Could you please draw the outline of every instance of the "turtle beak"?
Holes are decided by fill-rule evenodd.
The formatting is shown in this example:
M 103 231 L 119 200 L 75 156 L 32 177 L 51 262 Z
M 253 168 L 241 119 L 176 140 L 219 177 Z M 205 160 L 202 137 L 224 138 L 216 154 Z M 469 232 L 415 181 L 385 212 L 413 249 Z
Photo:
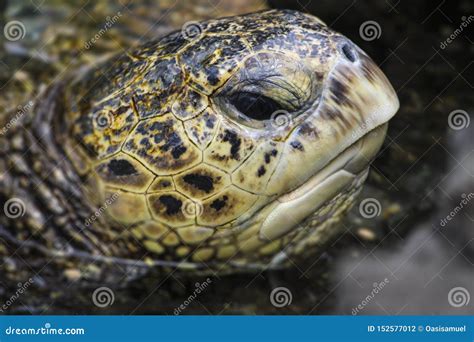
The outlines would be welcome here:
M 342 145 L 348 146 L 358 140 L 369 132 L 386 123 L 394 116 L 399 107 L 399 101 L 395 91 L 392 86 L 378 66 L 359 48 L 345 39 L 340 46 L 340 56 L 328 80 L 328 91 L 325 103 L 327 107 L 321 113 L 335 114 L 332 118 L 336 121 L 334 126 L 344 141 L 340 141 Z
M 338 38 L 339 54 L 335 59 L 334 65 L 326 77 L 319 105 L 307 120 L 305 129 L 295 129 L 288 137 L 288 144 L 283 152 L 281 169 L 275 171 L 267 189 L 276 188 L 276 183 L 285 184 L 284 190 L 294 189 L 322 170 L 332 161 L 344 154 L 348 157 L 347 171 L 356 174 L 366 169 L 381 147 L 385 137 L 388 122 L 395 114 L 399 107 L 399 101 L 393 88 L 385 76 L 375 63 L 361 50 L 345 38 Z M 304 152 L 299 152 L 292 148 L 291 141 L 298 141 Z

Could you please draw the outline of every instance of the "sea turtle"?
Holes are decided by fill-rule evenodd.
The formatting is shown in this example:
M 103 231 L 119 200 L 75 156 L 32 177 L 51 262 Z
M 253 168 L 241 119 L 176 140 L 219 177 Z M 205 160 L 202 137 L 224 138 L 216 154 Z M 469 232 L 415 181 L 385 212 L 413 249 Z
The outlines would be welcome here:
M 398 99 L 389 82 L 374 62 L 350 40 L 329 28 L 317 17 L 291 10 L 270 10 L 250 14 L 192 23 L 183 29 L 158 38 L 62 77 L 42 92 L 33 105 L 11 125 L 14 113 L 2 118 L 4 130 L 0 138 L 0 202 L 6 214 L 0 218 L 0 256 L 10 262 L 16 256 L 42 269 L 51 263 L 63 269 L 80 268 L 93 261 L 99 265 L 167 266 L 200 272 L 230 272 L 242 269 L 287 266 L 299 258 L 321 253 L 328 242 L 341 233 L 340 220 L 351 206 L 367 175 L 369 165 L 383 142 L 388 122 L 398 109 Z

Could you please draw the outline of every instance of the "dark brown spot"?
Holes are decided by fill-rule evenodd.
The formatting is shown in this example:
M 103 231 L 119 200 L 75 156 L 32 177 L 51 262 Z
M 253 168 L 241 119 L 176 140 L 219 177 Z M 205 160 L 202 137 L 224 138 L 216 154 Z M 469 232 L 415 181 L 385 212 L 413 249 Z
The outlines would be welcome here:
M 169 215 L 174 215 L 180 212 L 182 205 L 182 201 L 172 196 L 168 195 L 163 195 L 159 197 L 159 201 L 166 207 L 166 214 Z
M 313 137 L 313 136 L 317 137 L 318 133 L 317 129 L 309 124 L 307 123 L 303 123 L 298 130 L 298 134 Z
M 266 164 L 270 163 L 271 159 L 271 157 L 275 157 L 277 154 L 277 150 L 274 149 L 270 152 L 265 153 L 264 158 Z
M 161 181 L 160 184 L 161 187 L 165 188 L 171 186 L 171 183 L 168 181 Z
M 257 172 L 257 176 L 260 177 L 266 173 L 266 170 L 264 166 L 260 166 L 260 167 Z
M 229 142 L 231 146 L 231 150 L 230 150 L 232 158 L 236 160 L 239 160 L 239 151 L 241 144 L 241 140 L 235 132 L 229 130 L 225 130 L 223 140 L 225 142 Z
M 212 86 L 216 85 L 219 81 L 219 68 L 216 66 L 210 66 L 207 70 L 208 72 L 207 79 Z
M 209 193 L 214 189 L 213 182 L 213 178 L 209 176 L 205 175 L 195 174 L 189 174 L 185 176 L 184 175 L 183 179 L 185 182 L 200 190 L 207 192 L 205 193 Z
M 173 158 L 178 159 L 182 154 L 186 152 L 186 147 L 182 145 L 181 145 L 174 147 L 172 150 L 172 154 Z
M 322 114 L 324 117 L 329 119 L 334 120 L 337 118 L 343 117 L 342 116 L 342 114 L 338 109 L 334 108 L 333 109 L 329 109 Z
M 304 151 L 304 148 L 302 144 L 300 143 L 302 142 L 296 141 L 292 141 L 290 144 L 293 148 L 298 150 L 300 151 Z
M 214 200 L 211 204 L 210 207 L 217 211 L 221 210 L 226 204 L 228 197 L 224 195 L 222 198 L 223 199 L 218 199 Z
M 133 165 L 128 161 L 124 159 L 121 159 L 117 160 L 111 160 L 109 164 L 108 163 L 108 167 L 111 173 L 117 176 L 125 176 L 132 175 L 137 173 L 137 171 Z
M 335 79 L 333 79 L 330 87 L 332 94 L 332 98 L 336 103 L 344 105 L 345 104 L 349 103 L 349 100 L 347 96 L 348 92 L 348 90 L 347 85 Z
M 211 129 L 214 128 L 215 118 L 211 117 L 208 117 L 206 120 L 206 127 L 211 128 Z

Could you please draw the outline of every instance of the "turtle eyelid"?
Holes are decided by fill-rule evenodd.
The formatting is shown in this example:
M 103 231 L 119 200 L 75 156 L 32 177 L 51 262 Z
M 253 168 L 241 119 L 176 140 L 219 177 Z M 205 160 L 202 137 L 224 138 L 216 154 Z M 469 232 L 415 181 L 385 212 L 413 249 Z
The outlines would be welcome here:
M 248 118 L 251 119 L 260 121 L 269 120 L 272 118 L 273 113 L 280 111 L 284 109 L 278 102 L 266 96 L 261 94 L 243 91 L 239 91 L 232 94 L 227 99 L 230 104 L 242 114 Z

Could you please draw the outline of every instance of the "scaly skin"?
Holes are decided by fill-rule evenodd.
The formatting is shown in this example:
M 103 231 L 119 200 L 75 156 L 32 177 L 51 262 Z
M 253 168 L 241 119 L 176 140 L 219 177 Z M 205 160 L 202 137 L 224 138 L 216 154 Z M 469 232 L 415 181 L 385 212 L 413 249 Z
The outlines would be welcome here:
M 24 255 L 45 255 L 60 267 L 71 267 L 89 259 L 109 263 L 168 266 L 205 271 L 229 272 L 236 269 L 290 265 L 292 259 L 322 252 L 328 242 L 340 233 L 339 222 L 354 200 L 367 174 L 368 165 L 382 143 L 388 121 L 398 108 L 398 101 L 392 88 L 378 67 L 347 38 L 333 31 L 315 17 L 297 12 L 272 11 L 202 22 L 191 37 L 180 31 L 150 42 L 65 78 L 48 88 L 28 115 L 1 139 L 0 166 L 3 176 L 0 180 L 1 200 L 20 198 L 26 209 L 22 218 L 2 217 L 0 235 L 4 239 L 3 255 L 8 256 L 19 248 Z

